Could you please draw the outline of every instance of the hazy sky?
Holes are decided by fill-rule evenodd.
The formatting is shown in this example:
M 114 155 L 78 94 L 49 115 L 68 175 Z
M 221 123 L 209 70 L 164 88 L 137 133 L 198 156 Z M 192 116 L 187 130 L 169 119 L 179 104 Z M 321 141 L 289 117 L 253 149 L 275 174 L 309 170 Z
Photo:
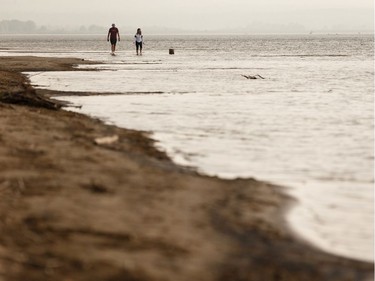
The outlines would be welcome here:
M 196 29 L 215 29 L 240 27 L 254 24 L 256 22 L 266 24 L 285 24 L 298 23 L 310 28 L 330 27 L 336 25 L 345 25 L 351 27 L 365 26 L 369 28 L 373 28 L 374 10 L 373 0 L 113 0 L 107 1 L 97 0 L 0 0 L 0 20 L 16 19 L 23 20 L 33 20 L 39 25 L 67 26 L 86 25 L 93 24 L 107 26 L 114 22 L 119 26 L 161 26 L 173 28 Z

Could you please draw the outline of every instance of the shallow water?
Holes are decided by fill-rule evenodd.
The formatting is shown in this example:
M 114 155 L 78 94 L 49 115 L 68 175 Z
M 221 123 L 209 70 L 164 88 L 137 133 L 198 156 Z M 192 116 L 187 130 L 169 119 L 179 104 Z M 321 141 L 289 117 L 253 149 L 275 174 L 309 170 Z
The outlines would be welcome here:
M 130 43 L 119 46 L 118 56 L 112 57 L 105 51 L 96 51 L 109 47 L 95 37 L 78 40 L 74 37 L 63 38 L 57 37 L 40 49 L 39 38 L 30 37 L 13 39 L 8 37 L 10 51 L 1 53 L 23 54 L 28 51 L 45 56 L 71 56 L 103 61 L 100 72 L 54 72 L 31 74 L 32 84 L 56 90 L 110 93 L 119 95 L 61 98 L 83 106 L 80 112 L 101 118 L 119 126 L 152 132 L 160 147 L 168 152 L 177 163 L 197 167 L 201 172 L 226 178 L 251 177 L 285 185 L 301 204 L 292 210 L 288 217 L 293 229 L 324 250 L 334 253 L 364 260 L 373 260 L 373 95 L 374 89 L 373 40 L 372 36 L 316 36 L 180 36 L 150 37 L 143 56 L 135 56 Z M 266 79 L 249 80 L 240 75 L 260 75 Z M 168 48 L 175 48 L 175 56 L 168 55 Z

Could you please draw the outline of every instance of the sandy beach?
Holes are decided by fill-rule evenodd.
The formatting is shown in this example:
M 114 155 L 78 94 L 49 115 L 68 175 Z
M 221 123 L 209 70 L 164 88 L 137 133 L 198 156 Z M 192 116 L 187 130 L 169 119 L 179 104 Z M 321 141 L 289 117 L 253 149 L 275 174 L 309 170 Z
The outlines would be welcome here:
M 27 79 L 21 72 L 56 71 L 74 70 L 75 65 L 93 63 L 79 59 L 38 58 L 34 57 L 0 57 L 0 229 L 0 281 L 48 280 L 81 281 L 152 281 L 156 280 L 181 281 L 197 280 L 202 281 L 262 281 L 275 280 L 298 281 L 373 280 L 373 264 L 337 257 L 316 249 L 292 233 L 285 221 L 285 214 L 295 201 L 282 192 L 283 188 L 252 179 L 226 180 L 200 175 L 195 171 L 173 164 L 165 153 L 158 151 L 146 133 L 118 128 L 80 114 L 64 111 L 58 103 L 49 98 L 59 93 L 31 88 Z

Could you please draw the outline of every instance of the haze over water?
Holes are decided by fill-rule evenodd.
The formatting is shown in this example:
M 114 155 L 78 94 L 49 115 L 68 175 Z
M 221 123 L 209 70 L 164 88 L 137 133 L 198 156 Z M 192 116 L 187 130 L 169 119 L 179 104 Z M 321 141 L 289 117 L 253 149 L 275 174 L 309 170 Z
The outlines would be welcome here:
M 102 61 L 106 64 L 96 66 L 101 72 L 51 72 L 31 74 L 32 84 L 56 90 L 107 93 L 118 93 L 115 95 L 62 98 L 82 106 L 80 112 L 101 118 L 110 123 L 129 128 L 153 132 L 152 137 L 159 141 L 158 146 L 167 151 L 177 163 L 196 167 L 204 173 L 226 178 L 251 177 L 291 187 L 290 192 L 301 202 L 287 217 L 296 231 L 325 250 L 335 253 L 364 260 L 373 260 L 373 94 L 374 90 L 373 37 L 365 35 L 285 35 L 281 36 L 146 36 L 145 55 L 137 57 L 129 39 L 123 38 L 116 57 L 109 56 L 109 49 L 101 37 L 54 37 L 47 42 L 38 37 L 6 37 L 4 46 L 11 49 L 1 55 L 32 53 L 45 56 L 70 56 Z M 249 80 L 241 76 L 259 74 L 266 79 Z M 175 56 L 168 55 L 168 48 L 175 48 Z

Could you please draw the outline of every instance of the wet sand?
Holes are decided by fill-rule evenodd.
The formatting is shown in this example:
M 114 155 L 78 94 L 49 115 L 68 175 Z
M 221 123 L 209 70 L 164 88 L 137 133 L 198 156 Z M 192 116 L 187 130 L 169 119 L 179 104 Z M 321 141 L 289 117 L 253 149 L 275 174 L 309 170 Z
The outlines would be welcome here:
M 50 280 L 79 281 L 148 281 L 154 280 L 187 281 L 196 280 L 241 281 L 296 280 L 300 281 L 373 280 L 373 264 L 338 257 L 321 252 L 292 234 L 285 221 L 285 213 L 294 201 L 282 193 L 282 188 L 252 179 L 225 180 L 201 175 L 194 171 L 176 165 L 163 153 L 154 148 L 153 143 L 146 133 L 109 126 L 98 120 L 59 109 L 61 105 L 47 98 L 58 93 L 33 89 L 20 71 L 38 71 L 71 70 L 74 65 L 89 62 L 76 59 L 64 59 L 25 57 L 0 57 L 0 281 Z M 114 142 L 107 144 L 99 144 L 104 137 L 113 138 Z

